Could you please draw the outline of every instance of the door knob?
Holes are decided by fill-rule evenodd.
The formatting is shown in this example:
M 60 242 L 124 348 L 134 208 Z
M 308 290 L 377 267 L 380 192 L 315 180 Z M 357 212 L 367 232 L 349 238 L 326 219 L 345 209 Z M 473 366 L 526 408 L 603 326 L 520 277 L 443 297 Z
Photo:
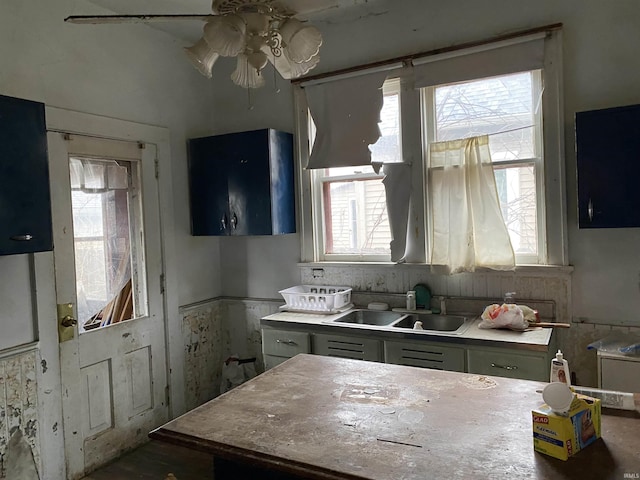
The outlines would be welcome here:
M 67 315 L 61 319 L 61 325 L 64 327 L 72 327 L 76 325 L 77 324 L 77 320 L 72 317 L 73 316 Z
M 71 303 L 57 304 L 57 312 L 58 332 L 60 343 L 73 339 L 75 334 L 75 329 L 70 327 L 77 325 L 77 320 L 73 316 L 73 304 Z

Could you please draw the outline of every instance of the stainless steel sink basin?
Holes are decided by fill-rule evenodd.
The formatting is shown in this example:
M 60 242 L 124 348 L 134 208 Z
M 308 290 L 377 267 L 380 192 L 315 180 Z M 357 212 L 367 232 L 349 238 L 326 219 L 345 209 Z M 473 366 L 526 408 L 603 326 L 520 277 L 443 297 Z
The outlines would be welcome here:
M 466 324 L 467 324 L 467 317 L 455 315 L 421 314 L 410 314 L 401 320 L 393 324 L 393 326 L 398 328 L 413 329 L 416 322 L 419 321 L 422 323 L 422 329 L 426 330 L 448 332 L 455 332 Z
M 342 323 L 381 326 L 388 326 L 399 320 L 405 316 L 405 314 L 395 312 L 374 310 L 357 309 L 355 310 L 351 310 L 333 322 Z

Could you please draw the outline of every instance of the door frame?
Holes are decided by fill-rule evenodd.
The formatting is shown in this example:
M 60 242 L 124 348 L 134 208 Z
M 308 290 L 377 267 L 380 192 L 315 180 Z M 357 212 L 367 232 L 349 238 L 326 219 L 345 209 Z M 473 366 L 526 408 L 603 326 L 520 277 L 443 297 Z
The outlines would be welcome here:
M 154 144 L 156 148 L 160 217 L 161 243 L 163 262 L 164 286 L 163 304 L 168 394 L 168 411 L 170 419 L 185 411 L 184 366 L 182 327 L 179 318 L 173 198 L 171 175 L 170 131 L 166 128 L 46 106 L 47 131 L 76 134 Z M 37 315 L 39 344 L 42 368 L 38 378 L 38 398 L 39 406 L 41 457 L 44 470 L 56 474 L 53 478 L 65 478 L 64 456 L 62 437 L 62 390 L 56 314 L 55 275 L 52 252 L 33 255 L 34 284 L 37 292 L 35 303 Z

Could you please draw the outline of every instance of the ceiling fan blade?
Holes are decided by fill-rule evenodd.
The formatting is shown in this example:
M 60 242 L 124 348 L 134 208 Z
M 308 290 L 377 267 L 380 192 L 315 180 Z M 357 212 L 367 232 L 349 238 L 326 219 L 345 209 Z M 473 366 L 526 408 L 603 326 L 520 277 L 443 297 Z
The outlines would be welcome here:
M 92 16 L 88 15 L 68 16 L 64 21 L 69 23 L 80 24 L 111 24 L 134 23 L 152 23 L 167 22 L 177 20 L 197 20 L 206 21 L 218 15 L 208 14 L 182 14 L 160 15 L 149 15 L 142 14 L 138 15 L 112 15 Z

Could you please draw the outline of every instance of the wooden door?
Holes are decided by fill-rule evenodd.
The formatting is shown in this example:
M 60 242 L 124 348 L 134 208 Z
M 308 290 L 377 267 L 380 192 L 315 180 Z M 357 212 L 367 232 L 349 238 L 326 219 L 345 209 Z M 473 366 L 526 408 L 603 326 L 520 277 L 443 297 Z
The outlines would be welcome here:
M 60 344 L 63 419 L 67 478 L 77 479 L 125 451 L 145 441 L 150 430 L 168 419 L 165 332 L 162 283 L 163 259 L 160 237 L 160 221 L 154 145 L 110 140 L 53 132 L 48 134 L 53 213 L 55 278 L 58 305 L 73 304 L 73 317 L 79 322 L 76 326 L 60 327 L 61 340 L 73 331 L 73 338 Z M 114 297 L 100 300 L 106 285 L 120 285 L 114 278 L 122 283 Z M 86 278 L 90 293 L 80 279 Z M 106 272 L 115 269 L 116 275 L 109 276 Z M 105 259 L 102 265 L 97 263 L 101 256 Z

